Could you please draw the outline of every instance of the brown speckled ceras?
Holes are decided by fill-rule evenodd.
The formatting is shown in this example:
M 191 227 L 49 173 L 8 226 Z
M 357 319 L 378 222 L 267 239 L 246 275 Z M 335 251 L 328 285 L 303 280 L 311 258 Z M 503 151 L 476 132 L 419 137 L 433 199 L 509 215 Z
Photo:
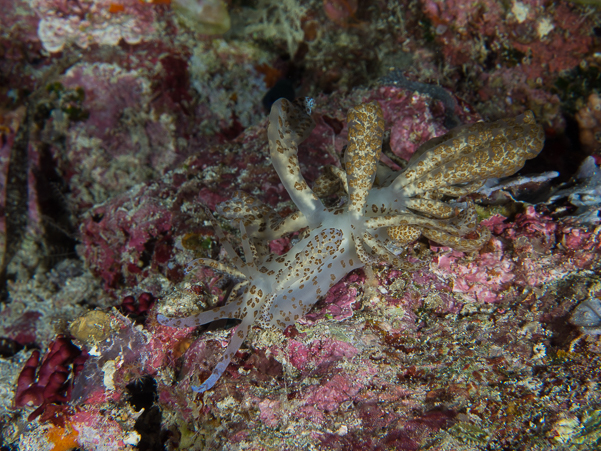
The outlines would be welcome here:
M 378 103 L 360 105 L 348 111 L 349 143 L 345 157 L 344 170 L 335 169 L 330 172 L 348 193 L 347 208 L 328 210 L 307 183 L 301 173 L 297 156 L 298 145 L 311 133 L 315 123 L 304 109 L 282 98 L 272 107 L 268 132 L 272 162 L 282 182 L 299 211 L 282 220 L 273 209 L 248 195 L 238 191 L 231 200 L 218 206 L 217 211 L 240 226 L 245 262 L 240 258 L 215 223 L 216 232 L 227 252 L 233 266 L 207 259 L 199 259 L 193 263 L 208 266 L 241 280 L 232 293 L 226 305 L 187 318 L 169 318 L 158 314 L 161 324 L 177 327 L 199 326 L 221 318 L 235 318 L 241 320 L 223 356 L 208 379 L 192 389 L 202 392 L 212 387 L 222 374 L 253 325 L 282 329 L 298 320 L 321 296 L 350 271 L 368 264 L 384 262 L 403 269 L 416 267 L 394 251 L 424 235 L 440 244 L 464 251 L 476 250 L 489 240 L 490 234 L 487 228 L 478 225 L 473 203 L 447 200 L 472 193 L 481 187 L 488 178 L 507 176 L 521 168 L 526 160 L 535 157 L 543 147 L 544 134 L 530 111 L 513 119 L 469 125 L 427 142 L 416 151 L 404 171 L 397 173 L 378 164 L 384 131 L 383 114 Z M 307 227 L 306 235 L 290 251 L 281 256 L 268 253 L 266 242 Z M 332 186 L 322 180 L 320 186 Z

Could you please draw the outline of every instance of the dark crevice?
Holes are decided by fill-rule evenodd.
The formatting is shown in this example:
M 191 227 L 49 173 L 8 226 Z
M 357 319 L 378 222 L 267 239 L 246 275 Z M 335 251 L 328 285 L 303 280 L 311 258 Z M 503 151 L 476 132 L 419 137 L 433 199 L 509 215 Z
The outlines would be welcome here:
M 10 338 L 6 337 L 0 337 L 0 357 L 5 358 L 9 358 L 13 356 L 23 349 L 25 348 L 25 346 Z
M 75 228 L 72 223 L 72 218 L 68 203 L 65 196 L 68 192 L 67 185 L 59 174 L 56 166 L 56 162 L 52 156 L 48 145 L 44 145 L 39 148 L 40 167 L 35 171 L 36 189 L 40 211 L 44 222 L 44 239 L 46 247 L 47 257 L 46 265 L 48 270 L 64 259 L 76 256 L 75 247 L 77 243 Z
M 30 132 L 34 106 L 30 101 L 24 120 L 19 129 L 10 152 L 6 184 L 5 205 L 5 224 L 6 230 L 5 247 L 0 268 L 0 302 L 8 301 L 8 290 L 7 283 L 9 278 L 7 272 L 8 266 L 20 247 L 27 228 L 28 220 L 28 173 L 29 169 L 28 152 Z
M 159 407 L 154 403 L 158 400 L 157 384 L 152 376 L 146 376 L 138 380 L 127 385 L 127 390 L 130 396 L 129 403 L 137 412 L 144 408 L 144 411 L 137 420 L 135 424 L 135 430 L 140 434 L 141 438 L 137 446 L 138 449 L 144 451 L 162 451 L 167 438 L 167 431 L 161 430 L 162 413 Z
M 566 128 L 563 133 L 546 137 L 544 147 L 537 157 L 527 161 L 524 166 L 518 173 L 523 174 L 542 173 L 548 171 L 558 171 L 559 177 L 553 180 L 554 184 L 564 183 L 570 180 L 577 172 L 585 158 L 588 156 L 580 144 L 578 134 L 578 125 L 573 118 L 566 116 Z
M 26 233 L 29 220 L 29 188 L 28 181 L 30 169 L 29 154 L 31 146 L 36 146 L 33 150 L 39 151 L 40 138 L 52 111 L 55 107 L 46 88 L 55 79 L 78 61 L 80 57 L 76 55 L 69 55 L 58 60 L 52 69 L 48 71 L 38 85 L 36 90 L 27 94 L 25 117 L 20 125 L 10 152 L 8 166 L 5 190 L 5 208 L 4 212 L 5 220 L 5 242 L 3 256 L 0 265 L 0 303 L 9 301 L 8 281 L 15 276 L 7 273 L 9 265 L 21 247 Z

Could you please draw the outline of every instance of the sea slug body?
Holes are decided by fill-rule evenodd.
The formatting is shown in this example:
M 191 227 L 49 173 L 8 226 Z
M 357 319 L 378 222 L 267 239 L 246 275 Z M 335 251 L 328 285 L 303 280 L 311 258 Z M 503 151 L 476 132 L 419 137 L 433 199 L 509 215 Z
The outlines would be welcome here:
M 297 156 L 298 146 L 312 131 L 315 124 L 302 105 L 280 98 L 271 109 L 268 135 L 272 162 L 283 184 L 299 211 L 283 219 L 271 208 L 245 193 L 237 192 L 232 199 L 218 206 L 216 211 L 240 227 L 245 259 L 238 256 L 215 222 L 216 233 L 229 256 L 232 266 L 208 259 L 198 259 L 194 264 L 209 266 L 240 280 L 224 306 L 184 318 L 169 318 L 159 313 L 158 322 L 173 327 L 189 327 L 202 325 L 223 318 L 234 318 L 240 321 L 223 356 L 208 379 L 192 389 L 201 393 L 211 388 L 221 376 L 253 325 L 283 329 L 303 316 L 314 303 L 349 272 L 368 264 L 386 263 L 401 269 L 412 269 L 418 266 L 392 251 L 422 236 L 462 251 L 477 250 L 490 239 L 490 231 L 478 225 L 474 204 L 446 199 L 464 196 L 477 190 L 488 178 L 508 176 L 520 169 L 526 160 L 535 157 L 543 147 L 544 133 L 529 111 L 516 118 L 455 128 L 448 134 L 425 143 L 415 154 L 404 171 L 397 173 L 378 165 L 384 132 L 383 114 L 378 102 L 360 105 L 348 111 L 349 143 L 345 156 L 344 170 L 331 171 L 347 192 L 348 200 L 344 208 L 328 210 L 308 185 L 301 173 Z M 305 236 L 285 254 L 280 256 L 268 253 L 262 243 L 305 228 Z

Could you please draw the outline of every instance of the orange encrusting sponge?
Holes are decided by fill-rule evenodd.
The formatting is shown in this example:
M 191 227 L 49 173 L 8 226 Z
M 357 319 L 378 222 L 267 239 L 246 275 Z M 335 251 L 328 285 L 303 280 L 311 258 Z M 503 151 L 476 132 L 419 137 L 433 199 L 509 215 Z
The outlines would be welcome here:
M 66 451 L 70 450 L 79 446 L 77 439 L 79 432 L 72 428 L 54 427 L 47 432 L 47 438 L 54 446 L 51 451 Z

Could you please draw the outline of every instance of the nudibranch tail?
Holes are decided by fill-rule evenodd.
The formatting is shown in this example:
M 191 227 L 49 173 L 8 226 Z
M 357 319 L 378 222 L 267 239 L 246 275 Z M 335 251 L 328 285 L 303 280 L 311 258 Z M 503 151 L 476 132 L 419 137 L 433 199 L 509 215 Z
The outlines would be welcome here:
M 191 327 L 196 327 L 207 324 L 220 319 L 239 319 L 239 316 L 236 312 L 235 303 L 230 303 L 224 306 L 201 312 L 197 314 L 184 317 L 167 317 L 161 314 L 156 315 L 160 324 L 172 327 L 182 328 Z
M 535 122 L 532 112 L 528 111 L 514 119 L 501 120 L 488 124 L 482 122 L 462 127 L 436 139 L 433 146 L 429 142 L 412 157 L 407 168 L 392 184 L 395 191 L 403 193 L 408 196 L 413 196 L 447 186 L 471 182 L 488 178 L 511 175 L 521 168 L 526 160 L 534 157 L 543 149 L 544 133 L 542 127 Z
M 384 130 L 384 121 L 382 109 L 378 103 L 373 103 L 360 105 L 349 110 L 347 117 L 349 133 L 348 134 L 349 144 L 346 150 L 345 163 L 349 200 L 348 209 L 352 218 L 363 218 L 366 200 L 376 175 L 376 169 L 380 156 Z
M 225 371 L 235 354 L 241 346 L 251 329 L 254 318 L 247 316 L 236 328 L 231 337 L 227 347 L 224 353 L 208 378 L 199 386 L 191 386 L 191 388 L 194 392 L 201 393 L 213 387 L 214 385 Z
M 452 197 L 459 197 L 467 195 L 475 192 L 481 188 L 485 184 L 487 179 L 484 179 L 456 186 L 445 186 L 439 187 L 433 192 L 440 195 L 444 195 Z
M 369 193 L 375 179 L 380 156 L 384 132 L 384 121 L 382 109 L 377 102 L 367 103 L 350 109 L 347 116 L 349 144 L 345 155 L 346 187 L 348 191 L 348 213 L 351 230 L 351 236 L 357 255 L 363 264 L 375 264 L 382 260 L 391 263 L 392 260 L 397 260 L 385 247 L 373 240 L 373 236 L 367 231 L 365 226 L 366 204 Z
M 445 202 L 431 199 L 416 198 L 406 199 L 406 208 L 416 211 L 425 215 L 439 219 L 449 219 L 457 215 L 457 208 Z
M 284 235 L 298 230 L 307 226 L 307 221 L 305 217 L 297 211 L 285 218 L 281 218 L 274 209 L 269 206 L 264 204 L 259 200 L 241 191 L 237 191 L 231 199 L 220 204 L 216 208 L 217 213 L 226 218 L 232 221 L 234 225 L 244 224 L 247 232 L 253 239 L 272 240 L 280 238 Z
M 463 252 L 470 252 L 479 249 L 491 239 L 491 231 L 486 226 L 480 226 L 476 231 L 478 237 L 472 239 L 450 234 L 441 230 L 427 229 L 423 229 L 423 235 L 433 241 Z
M 209 209 L 205 207 L 205 214 L 209 219 L 212 225 L 216 235 L 219 239 L 221 245 L 225 248 L 229 258 L 231 259 L 235 266 L 238 271 L 244 274 L 247 274 L 246 264 L 244 263 L 225 236 L 225 235 Z M 204 259 L 199 259 L 200 262 Z M 211 263 L 209 266 L 213 266 Z
M 298 144 L 308 137 L 315 125 L 314 121 L 309 117 L 303 109 L 283 98 L 278 100 L 273 104 L 269 118 L 268 134 L 272 163 L 289 195 L 306 219 L 311 228 L 318 227 L 323 220 L 327 210 L 308 185 L 301 173 L 297 155 Z

